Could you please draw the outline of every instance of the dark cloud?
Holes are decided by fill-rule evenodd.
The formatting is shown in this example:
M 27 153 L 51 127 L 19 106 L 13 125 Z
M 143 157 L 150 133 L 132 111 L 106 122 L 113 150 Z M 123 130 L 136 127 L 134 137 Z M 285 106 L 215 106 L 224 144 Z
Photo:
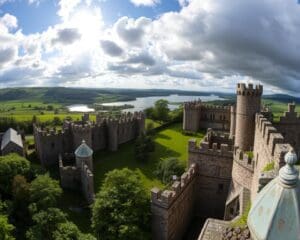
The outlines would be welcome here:
M 142 64 L 146 66 L 151 66 L 155 65 L 155 59 L 147 53 L 143 53 L 135 55 L 129 57 L 126 61 L 125 63 L 134 64 Z
M 0 49 L 0 66 L 14 59 L 14 58 L 16 54 L 16 49 L 12 47 L 10 48 Z
M 76 28 L 66 28 L 64 29 L 59 29 L 57 32 L 57 37 L 52 40 L 52 44 L 60 43 L 64 45 L 72 44 L 81 38 L 81 34 L 79 32 Z
M 142 45 L 145 32 L 145 28 L 151 23 L 151 20 L 147 18 L 143 17 L 140 18 L 136 20 L 130 19 L 127 18 L 129 17 L 122 17 L 116 22 L 115 27 L 117 33 L 121 39 L 130 45 L 134 45 L 138 46 Z
M 101 40 L 101 46 L 105 53 L 109 55 L 114 57 L 119 56 L 123 54 L 123 49 L 120 47 L 115 43 L 111 41 L 107 40 L 103 40 L 102 42 Z

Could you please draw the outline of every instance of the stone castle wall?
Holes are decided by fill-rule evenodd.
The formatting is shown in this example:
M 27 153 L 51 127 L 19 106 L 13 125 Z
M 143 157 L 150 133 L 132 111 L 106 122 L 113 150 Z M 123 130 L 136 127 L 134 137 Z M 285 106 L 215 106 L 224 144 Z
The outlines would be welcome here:
M 209 128 L 220 130 L 230 130 L 230 107 L 204 105 L 201 101 L 196 101 L 194 102 L 188 102 L 184 104 L 183 129 L 187 131 L 191 131 L 195 132 L 202 128 L 204 129 Z
M 62 131 L 57 131 L 54 129 L 42 129 L 37 126 L 34 126 L 34 130 L 35 146 L 37 154 L 43 166 L 46 166 L 58 164 L 58 158 L 59 154 L 74 152 L 76 148 L 80 145 L 83 139 L 95 151 L 104 149 L 108 149 L 115 152 L 118 148 L 118 145 L 132 140 L 144 131 L 145 127 L 145 119 L 144 115 L 141 111 L 140 113 L 126 114 L 121 115 L 119 119 L 109 119 L 98 116 L 96 123 L 88 121 L 78 122 L 72 122 L 68 121 L 64 122 L 63 129 Z M 87 115 L 82 119 L 87 120 Z
M 284 113 L 284 115 L 280 117 L 280 121 L 278 123 L 274 123 L 274 125 L 283 136 L 285 140 L 293 146 L 300 160 L 300 117 L 296 111 L 295 113 L 295 109 L 296 105 L 294 104 L 288 104 L 288 111 Z
M 87 165 L 83 162 L 82 164 L 81 171 L 81 186 L 83 194 L 85 198 L 89 204 L 93 203 L 95 197 L 94 190 L 94 178 L 93 174 Z
M 280 167 L 284 166 L 284 156 L 289 150 L 292 147 L 279 131 L 275 128 L 273 124 L 261 114 L 257 114 L 256 118 L 255 141 L 253 154 L 254 156 L 254 170 L 252 182 L 251 187 L 251 198 L 253 201 L 257 194 L 259 187 L 259 181 L 260 175 L 264 167 L 269 163 L 274 162 L 275 166 L 275 170 L 278 171 Z
M 164 191 L 154 188 L 151 191 L 151 200 L 152 222 L 152 239 L 159 240 L 180 240 L 183 236 L 192 219 L 195 200 L 195 192 L 196 180 L 198 173 L 198 169 L 196 165 L 192 165 L 181 177 L 179 181 L 175 181 L 172 185 L 171 190 L 164 190 Z
M 196 181 L 196 191 L 195 195 L 196 199 L 196 206 L 194 212 L 195 215 L 201 218 L 211 217 L 212 216 L 222 218 L 224 213 L 226 199 L 231 180 L 233 148 L 232 141 L 229 137 L 229 134 L 222 135 L 214 133 L 210 129 L 198 147 L 195 140 L 190 140 L 188 149 L 189 157 L 189 165 L 195 164 L 199 166 L 199 176 Z

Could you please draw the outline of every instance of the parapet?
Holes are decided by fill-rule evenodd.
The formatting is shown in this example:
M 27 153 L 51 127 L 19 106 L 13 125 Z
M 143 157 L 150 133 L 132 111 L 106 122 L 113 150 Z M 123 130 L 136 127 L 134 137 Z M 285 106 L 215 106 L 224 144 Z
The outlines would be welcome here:
M 254 170 L 254 162 L 252 158 L 250 157 L 248 153 L 243 151 L 237 147 L 235 147 L 234 152 L 234 161 L 238 163 L 240 165 L 247 169 L 251 172 L 255 171 Z
M 279 124 L 286 123 L 286 124 L 293 123 L 293 124 L 295 123 L 300 125 L 300 116 L 297 115 L 299 114 L 295 111 L 296 109 L 296 104 L 294 103 L 289 103 L 288 106 L 288 111 L 285 112 L 283 116 L 280 117 L 280 119 Z
M 54 136 L 62 136 L 65 132 L 65 130 L 58 130 L 55 128 L 43 128 L 35 125 L 33 126 L 35 134 L 39 134 L 38 135 L 43 137 Z
M 160 206 L 160 207 L 168 209 L 173 203 L 185 190 L 189 185 L 196 177 L 198 173 L 198 168 L 196 164 L 192 164 L 188 170 L 188 171 L 181 175 L 179 182 L 178 180 L 174 181 L 172 185 L 170 190 L 163 190 L 163 191 L 157 188 L 155 188 L 151 189 L 151 200 L 152 204 L 155 204 Z
M 200 99 L 196 101 L 185 102 L 184 105 L 183 104 L 185 110 L 197 110 L 201 108 L 202 104 L 202 103 Z
M 246 84 L 242 83 L 238 83 L 237 86 L 237 95 L 248 96 L 261 96 L 263 92 L 263 86 L 261 85 L 256 85 L 254 88 L 253 84 L 248 84 L 248 87 Z
M 201 106 L 201 110 L 208 111 L 225 112 L 223 111 L 227 112 L 230 112 L 231 106 L 214 105 L 208 105 L 206 104 Z

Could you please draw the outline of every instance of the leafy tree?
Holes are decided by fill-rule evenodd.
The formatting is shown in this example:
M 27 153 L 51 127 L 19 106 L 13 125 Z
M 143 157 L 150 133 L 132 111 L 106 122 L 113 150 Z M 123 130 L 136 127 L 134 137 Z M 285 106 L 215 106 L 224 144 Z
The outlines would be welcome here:
M 32 218 L 35 225 L 34 225 L 27 231 L 26 236 L 28 240 L 38 240 L 43 239 L 50 240 L 54 239 L 53 237 L 53 233 L 57 230 L 60 224 L 67 222 L 66 216 L 60 209 L 56 208 L 47 208 L 49 209 L 39 211 L 38 213 L 34 214 Z
M 57 180 L 54 180 L 47 174 L 43 175 L 40 175 L 35 179 L 31 182 L 30 191 L 30 203 L 31 201 L 30 210 L 33 212 L 46 209 L 50 207 L 54 207 L 57 205 L 57 201 L 60 196 L 61 196 L 62 192 L 62 190 Z
M 146 232 L 148 231 L 150 211 L 148 195 L 141 182 L 139 175 L 135 172 L 126 168 L 121 170 L 113 170 L 107 174 L 99 193 L 97 195 L 92 211 L 92 226 L 97 237 L 103 240 L 113 240 L 117 239 L 128 240 L 143 239 L 147 238 Z
M 77 226 L 74 223 L 70 222 L 66 222 L 58 225 L 57 229 L 53 232 L 53 239 L 56 240 L 70 240 L 68 239 L 77 240 L 95 240 L 97 239 L 90 234 L 85 234 L 81 233 Z
M 146 162 L 147 161 L 149 157 L 149 153 L 154 151 L 155 147 L 155 144 L 151 136 L 143 134 L 142 134 L 136 139 L 135 146 L 135 158 L 140 161 Z
M 62 125 L 62 122 L 60 118 L 56 116 L 53 118 L 52 124 L 55 126 Z
M 144 111 L 147 117 L 147 118 L 151 119 L 155 119 L 154 112 L 154 108 L 152 107 L 148 107 L 150 108 L 146 108 Z
M 19 175 L 28 176 L 30 169 L 30 162 L 23 157 L 22 157 L 17 154 L 13 153 L 8 155 L 0 157 L 0 191 L 4 193 L 9 195 L 11 194 L 12 184 L 13 178 L 17 175 Z
M 160 178 L 162 182 L 167 184 L 168 183 L 172 181 L 172 179 L 173 175 L 180 176 L 182 175 L 185 169 L 183 164 L 176 158 L 167 158 L 159 163 L 155 172 L 155 173 L 159 179 Z
M 0 239 L 3 240 L 11 240 L 15 239 L 12 233 L 15 227 L 8 222 L 8 218 L 4 215 L 0 215 Z
M 25 177 L 20 175 L 16 175 L 14 178 L 12 186 L 12 191 L 13 197 L 12 208 L 11 217 L 13 220 L 14 224 L 16 227 L 16 237 L 21 239 L 24 235 L 28 226 L 30 225 L 31 221 L 30 222 L 31 217 L 29 211 L 28 212 L 29 198 L 29 189 L 30 185 L 27 181 Z
M 155 101 L 154 110 L 154 115 L 157 120 L 163 122 L 167 122 L 169 119 L 169 113 L 170 111 L 168 107 L 168 102 L 169 101 L 162 99 Z

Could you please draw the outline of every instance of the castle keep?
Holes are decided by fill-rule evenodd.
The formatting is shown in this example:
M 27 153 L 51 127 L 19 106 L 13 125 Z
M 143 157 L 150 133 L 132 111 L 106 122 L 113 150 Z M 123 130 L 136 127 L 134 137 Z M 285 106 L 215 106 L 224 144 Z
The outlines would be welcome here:
M 184 108 L 184 114 L 183 129 L 189 131 L 196 131 L 202 128 L 208 128 L 206 135 L 200 143 L 193 139 L 188 142 L 188 171 L 182 175 L 179 181 L 175 181 L 170 189 L 164 190 L 153 188 L 151 192 L 152 225 L 153 239 L 160 240 L 175 240 L 183 239 L 191 225 L 198 219 L 216 218 L 231 221 L 242 215 L 261 189 L 271 180 L 278 175 L 278 171 L 284 164 L 284 156 L 290 149 L 294 148 L 299 158 L 300 155 L 300 117 L 295 110 L 295 104 L 289 104 L 287 110 L 277 123 L 272 121 L 272 113 L 262 108 L 261 101 L 263 90 L 261 85 L 256 86 L 239 83 L 236 90 L 237 98 L 236 105 L 228 107 L 210 107 L 203 105 L 201 101 L 185 103 Z M 198 239 L 203 240 L 214 231 L 224 225 L 226 221 L 208 219 L 204 225 L 202 232 Z M 264 170 L 269 163 L 275 167 L 270 170 Z M 215 235 L 221 237 L 213 239 L 222 239 L 221 235 Z
M 145 127 L 145 117 L 143 112 L 135 112 L 134 114 L 130 113 L 123 114 L 118 118 L 105 118 L 100 115 L 97 115 L 96 122 L 89 121 L 89 115 L 85 114 L 82 118 L 82 121 L 64 121 L 62 128 L 62 130 L 50 129 L 43 129 L 38 126 L 34 126 L 34 130 L 35 146 L 37 154 L 43 166 L 58 165 L 59 159 L 59 155 L 63 155 L 67 153 L 73 153 L 81 143 L 83 139 L 94 151 L 106 149 L 111 151 L 115 151 L 118 149 L 118 145 L 134 139 L 144 131 Z

